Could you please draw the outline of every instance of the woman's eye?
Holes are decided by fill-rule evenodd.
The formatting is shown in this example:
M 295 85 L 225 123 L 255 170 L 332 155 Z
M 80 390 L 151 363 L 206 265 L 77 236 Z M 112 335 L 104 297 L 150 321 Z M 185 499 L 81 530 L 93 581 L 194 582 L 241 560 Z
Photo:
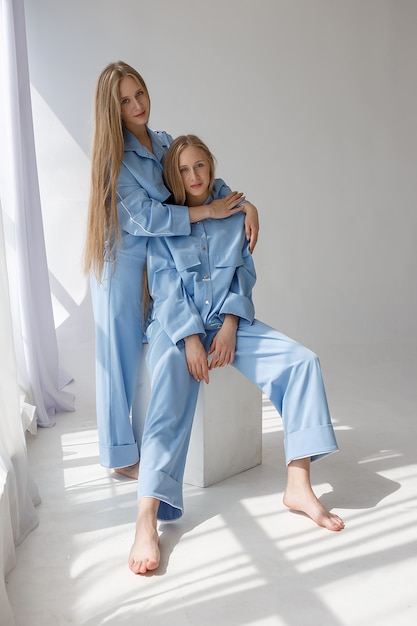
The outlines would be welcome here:
M 196 166 L 196 168 L 200 168 L 204 167 L 204 163 L 202 161 L 201 163 L 197 163 Z
M 137 92 L 136 97 L 139 97 L 143 95 L 143 90 L 142 92 L 141 90 Z
M 181 167 L 180 169 L 180 173 L 182 174 L 187 172 L 187 168 L 185 167 Z
M 128 98 L 126 98 L 122 100 L 121 103 L 122 104 L 127 104 L 129 102 Z

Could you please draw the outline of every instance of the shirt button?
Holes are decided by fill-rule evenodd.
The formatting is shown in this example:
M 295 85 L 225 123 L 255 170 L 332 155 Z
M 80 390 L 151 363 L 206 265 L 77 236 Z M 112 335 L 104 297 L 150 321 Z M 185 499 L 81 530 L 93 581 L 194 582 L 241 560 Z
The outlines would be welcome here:
M 202 246 L 202 250 L 206 250 L 206 246 Z
M 209 299 L 208 301 L 207 299 L 205 302 L 206 305 L 209 305 L 210 303 Z
M 207 275 L 203 275 L 205 276 L 202 278 L 207 279 L 209 278 L 209 275 L 205 274 Z

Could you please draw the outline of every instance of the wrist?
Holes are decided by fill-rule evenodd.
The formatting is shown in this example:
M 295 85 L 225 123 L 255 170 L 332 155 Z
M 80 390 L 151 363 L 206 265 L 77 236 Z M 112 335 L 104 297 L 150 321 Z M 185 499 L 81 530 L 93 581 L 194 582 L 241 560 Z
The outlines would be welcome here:
M 254 214 L 252 215 L 257 215 L 258 212 L 256 207 L 250 201 L 246 200 L 242 203 L 242 212 L 244 212 L 246 216 L 247 215 L 250 213 Z
M 200 205 L 202 206 L 188 207 L 190 220 L 190 223 L 195 223 L 202 220 L 212 217 L 213 210 L 210 207 L 210 205 Z
M 250 206 L 251 206 L 249 202 L 245 200 L 245 201 L 240 204 L 239 208 L 241 208 L 241 211 L 246 215 L 248 211 L 249 208 L 250 210 Z
M 197 334 L 192 334 L 194 335 L 187 336 L 183 339 L 186 344 L 191 344 L 200 341 L 199 335 Z
M 239 317 L 235 315 L 231 314 L 225 314 L 223 324 L 226 328 L 229 328 L 234 330 L 237 329 L 239 321 Z

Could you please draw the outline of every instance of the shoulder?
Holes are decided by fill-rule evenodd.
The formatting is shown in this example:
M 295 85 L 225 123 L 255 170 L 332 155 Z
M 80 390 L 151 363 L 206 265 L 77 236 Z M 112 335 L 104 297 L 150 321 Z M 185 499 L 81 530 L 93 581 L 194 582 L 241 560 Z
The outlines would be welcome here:
M 225 197 L 231 191 L 230 187 L 226 184 L 224 180 L 219 178 L 216 178 L 214 182 L 212 193 L 213 199 L 217 199 Z
M 153 143 L 156 143 L 166 150 L 173 141 L 173 137 L 168 133 L 164 131 L 159 130 L 155 130 L 147 129 L 150 135 Z

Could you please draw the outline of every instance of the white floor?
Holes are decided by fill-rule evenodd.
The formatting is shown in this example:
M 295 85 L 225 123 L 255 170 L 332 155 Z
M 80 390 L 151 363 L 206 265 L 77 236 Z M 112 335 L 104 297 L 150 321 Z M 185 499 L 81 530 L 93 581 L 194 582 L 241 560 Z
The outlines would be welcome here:
M 144 577 L 134 576 L 126 565 L 133 534 L 136 509 L 136 484 L 113 477 L 98 464 L 91 354 L 80 347 L 66 354 L 66 365 L 76 379 L 72 386 L 77 398 L 77 412 L 58 416 L 55 428 L 40 431 L 29 443 L 30 463 L 43 500 L 38 510 L 40 525 L 18 549 L 17 565 L 8 578 L 8 588 L 17 626 L 105 625 L 194 626 L 409 626 L 417 624 L 417 389 L 417 346 L 319 349 L 331 410 L 341 451 L 314 465 L 312 483 L 325 505 L 344 517 L 347 528 L 338 534 L 314 526 L 308 518 L 287 511 L 280 502 L 286 479 L 279 419 L 267 401 L 264 405 L 263 465 L 205 489 L 185 486 L 185 514 L 181 521 L 160 525 L 163 561 L 157 573 Z

